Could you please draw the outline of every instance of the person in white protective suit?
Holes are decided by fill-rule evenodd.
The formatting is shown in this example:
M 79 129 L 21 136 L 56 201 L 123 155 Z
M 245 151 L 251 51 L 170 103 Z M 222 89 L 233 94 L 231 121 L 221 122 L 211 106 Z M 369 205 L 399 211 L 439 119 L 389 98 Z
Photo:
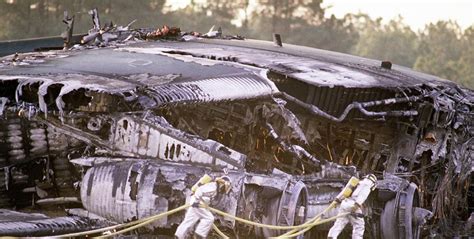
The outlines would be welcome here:
M 351 223 L 353 228 L 352 233 L 352 239 L 362 239 L 363 237 L 365 228 L 364 215 L 362 212 L 362 206 L 370 194 L 375 188 L 376 183 L 377 179 L 375 175 L 371 174 L 366 176 L 360 181 L 355 189 L 352 193 L 350 197 L 343 199 L 340 205 L 339 214 L 350 213 L 349 215 L 337 218 L 334 224 L 331 228 L 328 234 L 328 238 L 336 239 L 342 231 L 347 224 L 347 223 Z
M 201 204 L 210 205 L 213 200 L 219 197 L 219 195 L 225 194 L 229 193 L 231 186 L 231 182 L 230 178 L 226 176 L 222 176 L 213 181 L 199 186 L 191 197 L 190 204 L 191 202 L 192 207 L 188 208 L 184 219 L 178 227 L 175 233 L 175 238 L 181 239 L 185 238 L 188 231 L 199 221 L 199 222 L 195 230 L 195 237 L 200 238 L 206 238 L 214 222 L 214 217 L 212 213 L 206 208 L 200 207 Z

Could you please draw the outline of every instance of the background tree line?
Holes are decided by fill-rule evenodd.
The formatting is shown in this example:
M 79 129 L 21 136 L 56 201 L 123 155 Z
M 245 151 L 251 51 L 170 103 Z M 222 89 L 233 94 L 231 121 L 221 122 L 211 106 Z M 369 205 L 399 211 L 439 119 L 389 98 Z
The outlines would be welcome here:
M 75 32 L 86 32 L 91 26 L 91 21 L 87 11 L 95 7 L 99 8 L 102 24 L 110 20 L 119 25 L 125 25 L 134 19 L 138 19 L 134 27 L 157 27 L 162 25 L 179 26 L 182 30 L 205 32 L 213 25 L 221 26 L 225 34 L 237 34 L 250 38 L 270 40 L 273 32 L 282 34 L 284 42 L 353 54 L 381 60 L 389 60 L 395 63 L 458 82 L 474 90 L 474 25 L 464 31 L 453 21 L 441 21 L 426 25 L 424 29 L 418 32 L 413 31 L 400 17 L 385 23 L 379 18 L 374 20 L 365 14 L 348 14 L 342 18 L 325 17 L 326 9 L 322 7 L 323 0 L 236 0 L 229 1 L 213 0 L 191 0 L 186 7 L 175 10 L 164 0 L 0 0 L 0 40 L 5 40 L 58 35 L 66 28 L 62 23 L 63 11 L 67 10 L 76 17 Z

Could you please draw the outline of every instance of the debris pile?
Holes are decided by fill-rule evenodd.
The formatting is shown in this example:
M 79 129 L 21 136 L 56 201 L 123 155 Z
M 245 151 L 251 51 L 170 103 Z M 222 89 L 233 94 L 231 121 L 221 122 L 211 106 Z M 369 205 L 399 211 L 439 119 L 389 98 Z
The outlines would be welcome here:
M 222 35 L 222 30 L 219 26 L 218 30 L 214 30 L 214 25 L 207 33 L 203 34 L 196 32 L 182 32 L 180 28 L 176 27 L 170 27 L 166 25 L 160 28 L 152 29 L 132 29 L 131 26 L 136 20 L 134 20 L 125 26 L 118 26 L 111 22 L 101 27 L 99 15 L 97 9 L 94 9 L 88 12 L 92 16 L 93 27 L 89 30 L 88 34 L 83 36 L 79 43 L 80 45 L 99 46 L 103 47 L 109 45 L 113 42 L 123 43 L 132 40 L 167 40 L 188 41 L 200 38 L 236 39 L 243 40 L 244 38 L 238 35 L 234 36 L 226 35 Z M 66 31 L 62 34 L 65 50 L 74 45 L 73 44 L 72 40 L 74 23 L 74 16 L 69 16 L 67 10 L 64 14 L 64 19 L 63 21 L 66 25 Z
M 149 40 L 168 39 L 172 39 L 176 40 L 181 36 L 181 32 L 180 28 L 175 27 L 171 27 L 171 28 L 165 25 L 160 29 L 161 28 L 159 28 L 152 32 L 147 32 L 144 38 L 144 39 Z

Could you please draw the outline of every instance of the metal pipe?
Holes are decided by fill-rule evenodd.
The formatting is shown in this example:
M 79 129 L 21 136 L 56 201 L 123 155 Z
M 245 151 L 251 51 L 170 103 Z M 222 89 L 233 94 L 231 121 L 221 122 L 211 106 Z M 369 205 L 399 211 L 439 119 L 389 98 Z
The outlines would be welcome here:
M 314 114 L 328 119 L 337 122 L 342 122 L 347 116 L 352 109 L 358 109 L 363 114 L 367 116 L 415 116 L 419 114 L 416 110 L 400 111 L 393 111 L 379 112 L 369 111 L 364 108 L 366 107 L 385 105 L 407 102 L 414 102 L 422 98 L 418 96 L 414 96 L 406 98 L 394 98 L 382 100 L 373 101 L 369 102 L 354 102 L 348 105 L 340 116 L 336 117 L 332 115 L 327 113 L 315 106 L 304 102 L 286 93 L 282 92 L 284 98 L 304 108 Z

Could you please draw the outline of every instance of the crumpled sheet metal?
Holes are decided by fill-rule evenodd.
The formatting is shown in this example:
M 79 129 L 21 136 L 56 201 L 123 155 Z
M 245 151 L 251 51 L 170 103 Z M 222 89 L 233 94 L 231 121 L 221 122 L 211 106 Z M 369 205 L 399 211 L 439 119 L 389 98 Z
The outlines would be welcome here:
M 398 192 L 402 190 L 409 185 L 409 181 L 406 180 L 389 173 L 384 173 L 383 179 L 377 181 L 377 188 L 380 190 L 385 190 L 394 192 Z
M 262 105 L 262 116 L 268 121 L 270 121 L 270 118 L 277 116 L 282 117 L 288 125 L 288 129 L 280 133 L 279 136 L 284 139 L 296 139 L 305 144 L 309 143 L 301 127 L 301 122 L 292 111 L 288 110 L 285 106 L 287 102 L 283 100 L 278 98 L 273 98 L 276 104 Z
M 277 189 L 283 192 L 288 184 L 288 180 L 292 177 L 290 175 L 284 174 L 278 174 L 279 180 L 275 180 L 274 176 L 260 175 L 248 174 L 244 181 L 245 184 L 252 184 L 264 187 L 268 187 Z
M 208 173 L 212 176 L 219 176 L 223 173 L 211 173 L 202 167 L 194 167 L 182 164 L 164 163 L 158 163 L 145 160 L 131 162 L 107 163 L 93 167 L 87 171 L 82 181 L 81 190 L 81 198 L 84 207 L 89 211 L 112 221 L 123 222 L 139 219 L 158 214 L 180 206 L 189 200 L 192 185 L 199 180 L 200 175 Z M 230 172 L 229 176 L 233 182 L 233 187 L 228 197 L 217 206 L 229 213 L 235 215 L 236 209 L 244 174 L 240 173 Z M 169 227 L 180 222 L 185 212 L 182 212 L 156 221 L 150 224 L 149 228 L 159 227 L 164 228 Z
M 416 147 L 415 156 L 417 158 L 421 157 L 424 152 L 431 151 L 432 153 L 431 158 L 433 162 L 437 161 L 440 158 L 445 158 L 447 153 L 447 146 L 448 134 L 445 129 L 439 128 L 435 128 L 437 129 L 427 130 L 427 131 Z
M 130 83 L 122 81 L 117 81 L 104 77 L 92 75 L 70 74 L 61 74 L 59 75 L 33 76 L 15 75 L 0 75 L 0 81 L 8 81 L 15 80 L 19 82 L 15 95 L 17 102 L 19 101 L 19 97 L 22 95 L 24 86 L 31 85 L 38 82 L 40 85 L 38 89 L 38 101 L 41 111 L 48 112 L 44 97 L 46 96 L 49 87 L 54 84 L 62 85 L 59 95 L 55 100 L 57 108 L 62 111 L 65 105 L 64 101 L 62 99 L 63 96 L 75 90 L 82 89 L 99 92 L 104 92 L 112 94 L 119 94 L 125 92 L 132 92 L 136 86 Z
M 41 76 L 9 75 L 0 75 L 0 81 L 18 80 L 19 84 L 15 94 L 17 103 L 23 92 L 23 87 L 37 83 L 39 83 L 38 94 L 38 100 L 39 106 L 42 112 L 48 112 L 47 105 L 45 101 L 45 97 L 48 92 L 48 88 L 52 85 L 61 85 L 61 89 L 55 103 L 61 114 L 67 104 L 63 101 L 63 96 L 68 94 L 75 90 L 84 89 L 91 91 L 119 95 L 127 101 L 136 99 L 139 89 L 151 96 L 155 102 L 152 104 L 145 105 L 145 107 L 153 107 L 160 106 L 165 104 L 183 102 L 205 102 L 231 100 L 246 99 L 270 96 L 278 91 L 274 84 L 266 78 L 266 71 L 261 71 L 259 74 L 251 72 L 233 75 L 226 75 L 219 77 L 181 82 L 172 82 L 179 77 L 179 75 L 171 74 L 160 76 L 145 74 L 130 75 L 124 78 L 114 79 L 106 77 L 94 75 L 72 74 L 52 74 Z M 2 105 L 7 102 L 2 100 Z
M 244 168 L 246 156 L 213 140 L 206 140 L 193 136 L 171 127 L 166 127 L 163 122 L 153 121 L 143 121 L 131 116 L 126 116 L 117 120 L 114 135 L 111 142 L 114 148 L 118 149 L 145 157 L 157 158 L 170 161 L 194 163 L 222 168 L 234 169 L 235 170 Z

